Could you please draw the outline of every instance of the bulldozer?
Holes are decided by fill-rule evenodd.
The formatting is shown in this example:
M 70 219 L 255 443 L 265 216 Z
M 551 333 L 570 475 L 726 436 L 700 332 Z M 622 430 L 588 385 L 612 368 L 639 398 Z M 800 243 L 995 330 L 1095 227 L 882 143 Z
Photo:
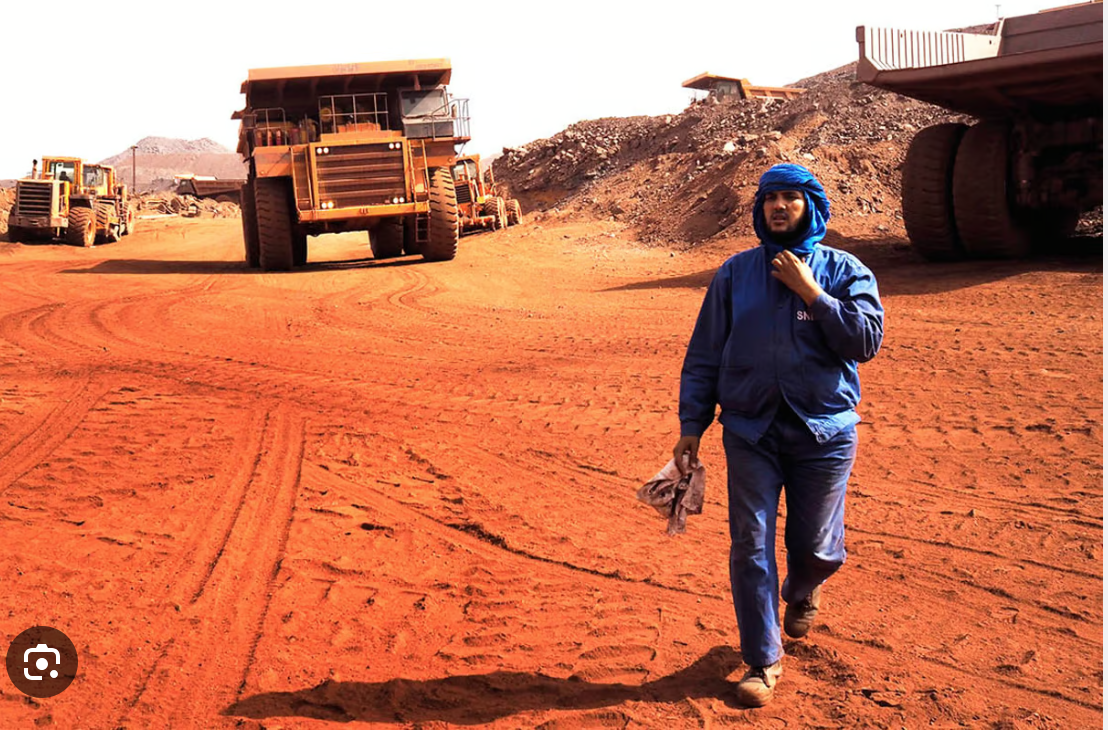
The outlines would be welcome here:
M 126 185 L 119 183 L 111 166 L 85 163 L 82 159 L 71 157 L 45 157 L 40 172 L 37 159 L 33 164 L 30 177 L 17 180 L 15 202 L 9 216 L 8 238 L 15 242 L 60 239 L 69 244 L 84 247 L 116 241 L 135 230 L 135 217 Z
M 448 58 L 251 69 L 241 87 L 247 103 L 231 117 L 241 122 L 238 151 L 248 166 L 248 178 L 241 191 L 246 265 L 268 271 L 286 271 L 307 263 L 308 237 L 333 232 L 366 231 L 373 257 L 379 259 L 418 254 L 430 261 L 452 260 L 456 255 L 459 232 L 457 197 L 451 171 L 459 147 L 469 141 L 468 100 L 454 97 L 447 90 L 452 70 Z
M 460 225 L 463 233 L 479 229 L 497 230 L 518 224 L 522 221 L 522 210 L 518 200 L 499 195 L 491 167 L 481 174 L 480 155 L 466 155 L 457 159 L 452 171 L 458 203 Z

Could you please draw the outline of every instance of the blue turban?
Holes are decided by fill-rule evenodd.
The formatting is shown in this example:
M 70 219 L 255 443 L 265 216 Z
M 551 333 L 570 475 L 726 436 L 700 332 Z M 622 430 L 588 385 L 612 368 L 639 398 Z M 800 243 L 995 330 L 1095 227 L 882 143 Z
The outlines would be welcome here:
M 829 202 L 822 186 L 808 168 L 795 164 L 787 163 L 773 166 L 762 175 L 755 200 L 753 215 L 754 230 L 763 244 L 773 242 L 784 247 L 800 257 L 810 255 L 814 250 L 816 244 L 822 240 L 826 233 L 826 223 L 831 217 Z M 766 192 L 790 190 L 803 192 L 806 203 L 806 214 L 800 225 L 801 229 L 787 240 L 775 239 L 767 229 L 763 208 Z M 805 219 L 808 226 L 804 230 Z

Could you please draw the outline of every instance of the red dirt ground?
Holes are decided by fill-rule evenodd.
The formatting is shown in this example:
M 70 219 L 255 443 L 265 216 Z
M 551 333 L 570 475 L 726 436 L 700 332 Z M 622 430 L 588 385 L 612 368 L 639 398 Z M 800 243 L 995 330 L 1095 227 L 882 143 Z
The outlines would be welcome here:
M 78 680 L 55 699 L 29 699 L 0 678 L 0 727 L 307 727 L 780 728 L 1099 728 L 1102 722 L 1102 270 L 1100 254 L 1011 263 L 924 264 L 899 240 L 873 241 L 838 232 L 832 243 L 854 251 L 877 272 L 888 314 L 885 346 L 863 369 L 861 449 L 847 508 L 849 561 L 827 587 L 819 621 L 809 639 L 787 643 L 786 671 L 774 703 L 760 711 L 739 709 L 731 685 L 742 673 L 728 583 L 724 465 L 718 424 L 705 439 L 709 499 L 684 536 L 666 537 L 663 519 L 634 499 L 634 490 L 660 468 L 676 438 L 678 369 L 706 284 L 723 258 L 751 241 L 724 239 L 675 255 L 630 241 L 621 223 L 529 217 L 522 227 L 466 238 L 455 262 L 369 261 L 363 236 L 313 240 L 310 269 L 292 274 L 246 272 L 238 220 L 155 220 L 119 243 L 92 250 L 0 243 L 0 570 L 7 610 L 0 623 L 5 640 L 34 624 L 55 626 L 71 636 L 81 654 Z

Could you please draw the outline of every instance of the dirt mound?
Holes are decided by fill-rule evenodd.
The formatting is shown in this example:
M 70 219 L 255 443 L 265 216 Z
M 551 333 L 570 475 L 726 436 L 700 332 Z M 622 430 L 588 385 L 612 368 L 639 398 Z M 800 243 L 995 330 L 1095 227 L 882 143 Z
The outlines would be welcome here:
M 0 191 L 0 235 L 6 235 L 8 228 L 8 224 L 9 214 L 15 199 L 15 188 L 2 188 Z
M 698 242 L 719 234 L 744 235 L 752 233 L 748 213 L 759 175 L 773 163 L 788 161 L 809 166 L 828 190 L 836 225 L 903 234 L 899 200 L 899 165 L 915 132 L 928 125 L 964 118 L 937 107 L 857 83 L 854 63 L 795 83 L 809 91 L 793 101 L 711 99 L 693 103 L 681 114 L 653 117 L 609 118 L 578 123 L 550 138 L 506 150 L 494 165 L 498 178 L 515 191 L 528 210 L 554 209 L 613 217 L 636 226 L 643 241 Z
M 212 199 L 198 198 L 191 195 L 180 195 L 172 193 L 156 193 L 136 196 L 138 209 L 145 214 L 161 214 L 178 215 L 187 217 L 228 218 L 237 218 L 241 216 L 241 211 L 237 203 L 229 201 L 220 201 Z
M 239 154 L 209 139 L 187 140 L 150 136 L 139 141 L 135 152 L 136 182 L 139 191 L 166 191 L 172 187 L 174 177 L 183 173 L 212 176 L 217 178 L 242 179 L 246 177 L 246 168 Z M 129 148 L 100 162 L 115 167 L 120 178 L 130 186 L 132 179 L 132 150 Z
M 152 136 L 148 136 L 136 143 L 139 153 L 158 154 L 205 153 L 235 153 L 232 150 L 208 138 L 204 138 L 196 140 L 187 140 Z

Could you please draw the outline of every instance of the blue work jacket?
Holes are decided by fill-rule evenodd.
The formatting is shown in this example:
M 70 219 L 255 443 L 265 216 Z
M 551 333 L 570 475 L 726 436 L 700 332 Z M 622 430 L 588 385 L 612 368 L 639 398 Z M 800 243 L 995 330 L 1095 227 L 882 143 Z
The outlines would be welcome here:
M 802 299 L 771 275 L 773 258 L 783 249 L 772 243 L 733 255 L 720 268 L 709 287 L 686 353 L 681 379 L 679 415 L 682 435 L 699 436 L 712 424 L 717 403 L 721 409 L 719 419 L 725 428 L 754 443 L 767 431 L 782 398 L 806 424 L 821 444 L 860 420 L 855 410 L 861 396 L 857 365 L 875 356 L 882 342 L 884 314 L 874 275 L 854 255 L 819 244 L 806 261 L 824 292 L 808 308 Z

